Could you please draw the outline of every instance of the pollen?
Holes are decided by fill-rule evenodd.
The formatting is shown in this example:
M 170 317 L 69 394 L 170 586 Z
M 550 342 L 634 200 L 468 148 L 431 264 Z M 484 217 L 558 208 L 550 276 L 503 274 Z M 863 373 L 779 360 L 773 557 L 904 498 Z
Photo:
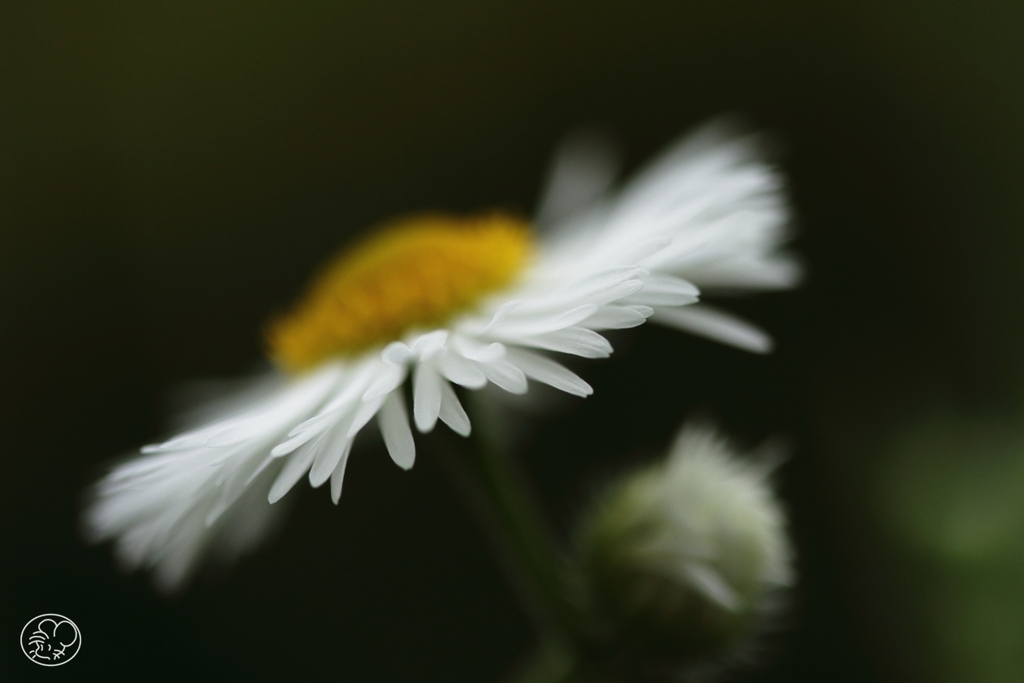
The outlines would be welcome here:
M 470 310 L 489 294 L 512 283 L 525 265 L 533 246 L 528 223 L 504 214 L 496 213 L 477 216 L 421 215 L 384 225 L 328 263 L 292 310 L 270 323 L 266 336 L 270 356 L 281 368 L 298 373 L 331 358 L 352 355 L 398 339 L 412 329 L 440 326 L 457 314 Z

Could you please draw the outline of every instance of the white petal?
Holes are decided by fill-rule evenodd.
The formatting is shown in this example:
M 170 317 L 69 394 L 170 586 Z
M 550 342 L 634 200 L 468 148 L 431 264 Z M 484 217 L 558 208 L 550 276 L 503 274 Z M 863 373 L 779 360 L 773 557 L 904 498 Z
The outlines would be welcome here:
M 471 432 L 471 427 L 469 419 L 454 390 L 448 382 L 440 382 L 441 394 L 441 404 L 439 414 L 440 419 L 454 431 L 463 436 L 468 436 Z
M 390 365 L 374 357 L 369 357 L 357 362 L 350 373 L 340 383 L 339 389 L 321 411 L 321 413 L 327 413 L 340 408 L 346 408 L 354 404 L 381 375 L 386 373 L 391 369 Z M 292 433 L 297 433 L 294 429 Z
M 593 393 L 593 389 L 582 378 L 558 363 L 539 354 L 524 349 L 509 347 L 508 352 L 509 360 L 524 372 L 527 377 L 551 386 L 564 392 L 583 397 L 588 396 Z
M 317 423 L 311 424 L 307 421 L 300 426 L 308 427 L 283 442 L 275 446 L 270 452 L 273 457 L 283 457 L 292 453 L 315 438 L 322 435 L 325 430 L 329 428 L 331 423 L 339 417 L 338 412 L 335 413 L 318 416 Z
M 693 303 L 699 299 L 699 290 L 691 283 L 683 279 L 674 276 L 654 273 L 644 278 L 644 285 L 642 289 L 629 297 L 629 302 L 651 306 L 679 306 Z
M 421 360 L 425 360 L 443 352 L 449 334 L 448 330 L 435 330 L 430 332 L 418 335 L 410 345 L 412 352 L 418 356 Z
M 578 281 L 556 285 L 548 284 L 542 292 L 533 293 L 533 297 L 524 301 L 516 310 L 517 315 L 547 311 L 559 311 L 589 303 L 600 305 L 610 303 L 642 289 L 643 285 L 641 278 L 650 274 L 647 269 L 636 265 L 617 267 L 603 267 L 594 274 Z M 574 263 L 570 262 L 566 265 L 571 268 Z
M 94 540 L 114 539 L 119 560 L 129 568 L 152 567 L 155 581 L 165 590 L 175 589 L 185 581 L 205 554 L 215 551 L 229 558 L 255 545 L 280 512 L 266 503 L 267 494 L 284 461 L 270 458 L 270 449 L 295 424 L 304 420 L 325 401 L 343 374 L 338 366 L 328 366 L 291 383 L 280 383 L 274 391 L 255 394 L 243 389 L 241 399 L 222 401 L 221 405 L 231 405 L 229 418 L 190 432 L 154 448 L 151 452 L 117 467 L 96 485 L 94 497 L 85 515 L 87 530 Z M 214 441 L 222 445 L 206 446 L 212 435 L 223 435 L 230 429 L 232 438 Z M 245 410 L 238 407 L 251 397 Z
M 699 304 L 680 308 L 660 308 L 655 310 L 651 320 L 679 329 L 732 345 L 745 350 L 757 353 L 769 353 L 774 345 L 769 335 L 761 329 L 730 314 L 703 304 Z
M 240 417 L 236 416 L 219 420 L 208 426 L 187 432 L 167 441 L 157 444 L 149 444 L 141 448 L 141 453 L 145 454 L 180 451 L 205 446 L 208 440 L 214 437 L 220 432 L 235 428 L 240 424 L 245 424 L 251 420 L 251 416 Z
M 560 352 L 588 358 L 604 358 L 611 354 L 612 348 L 609 342 L 601 335 L 583 327 L 571 327 L 542 335 L 527 337 L 516 340 L 520 344 L 546 350 Z
M 482 363 L 481 368 L 488 380 L 504 390 L 514 394 L 523 394 L 527 392 L 528 386 L 525 374 L 511 362 L 505 359 L 501 359 L 486 363 Z
M 282 498 L 307 472 L 316 453 L 315 449 L 303 449 L 289 458 L 271 487 L 267 499 L 269 503 L 273 504 Z
M 310 409 L 310 403 L 319 403 L 330 390 L 337 384 L 344 374 L 340 366 L 328 366 L 308 375 L 298 382 L 285 386 L 268 396 L 261 396 L 259 402 L 250 405 L 246 411 L 212 423 L 205 427 L 188 432 L 161 444 L 148 446 L 142 449 L 143 453 L 182 451 L 197 448 L 217 448 L 247 442 L 255 435 L 291 426 L 295 415 Z
M 415 446 L 413 436 L 410 428 L 404 400 L 400 392 L 394 392 L 386 398 L 378 416 L 378 420 L 383 438 L 388 451 L 395 463 L 403 469 L 409 469 L 413 466 L 415 458 Z
M 770 290 L 791 288 L 799 283 L 803 275 L 801 266 L 791 257 L 782 252 L 767 256 L 755 253 L 689 269 L 686 274 L 706 289 L 723 289 Z
M 348 436 L 353 439 L 359 431 L 376 415 L 386 397 L 379 398 L 364 402 L 356 408 L 351 424 L 348 430 Z
M 274 463 L 276 459 L 272 456 L 268 454 L 246 480 L 245 486 L 250 486 L 254 481 L 254 480 Z
M 397 341 L 389 344 L 381 351 L 381 358 L 387 363 L 398 366 L 406 364 L 414 355 L 409 346 L 402 342 Z
M 502 358 L 506 352 L 504 345 L 499 343 L 483 343 L 471 338 L 461 335 L 455 335 L 452 340 L 453 348 L 466 358 L 475 361 L 486 363 Z
M 407 372 L 405 365 L 395 365 L 388 363 L 383 366 L 378 377 L 370 384 L 363 396 L 363 401 L 368 401 L 380 398 L 393 391 L 404 382 Z
M 268 497 L 269 502 L 274 503 L 286 494 L 308 470 L 314 487 L 322 484 L 333 470 L 353 422 L 365 405 L 359 400 L 367 384 L 383 366 L 380 361 L 371 360 L 363 364 L 358 365 L 348 374 L 340 392 L 326 405 L 321 413 L 290 431 L 292 438 L 272 449 L 271 455 L 277 457 L 291 454 L 271 488 Z M 314 462 L 319 462 L 319 467 L 313 472 Z
M 452 348 L 447 352 L 437 357 L 434 361 L 437 368 L 444 377 L 457 384 L 471 388 L 482 388 L 487 382 L 486 377 L 476 364 L 464 357 Z
M 473 332 L 478 333 L 488 330 L 505 318 L 508 314 L 520 305 L 521 301 L 516 299 L 507 301 L 501 304 L 493 313 L 486 323 L 477 325 L 473 325 Z
M 309 482 L 312 487 L 317 488 L 327 481 L 337 466 L 343 454 L 349 449 L 351 440 L 344 425 L 338 425 L 329 432 L 324 438 L 325 443 L 316 456 L 309 473 Z
M 291 453 L 306 445 L 313 440 L 321 438 L 327 431 L 342 421 L 349 422 L 353 412 L 352 404 L 335 408 L 329 412 L 322 412 L 312 418 L 304 421 L 290 431 L 288 439 L 274 447 L 271 451 L 272 457 L 282 457 Z
M 413 379 L 414 389 L 414 417 L 416 425 L 420 432 L 427 433 L 433 429 L 438 418 L 441 404 L 441 380 L 434 368 L 428 363 L 420 363 L 416 368 Z
M 225 473 L 231 471 L 228 475 L 220 474 L 214 484 L 221 488 L 221 495 L 212 509 L 207 512 L 205 520 L 206 527 L 211 527 L 242 495 L 246 489 L 266 466 L 268 459 L 260 460 L 253 458 L 235 457 L 232 463 L 233 467 L 225 467 L 221 468 Z
M 344 476 L 353 440 L 349 440 L 346 444 L 338 464 L 333 472 L 331 476 L 331 490 L 332 500 L 335 505 L 339 503 Z
M 635 263 L 646 265 L 645 260 L 650 258 L 670 246 L 672 242 L 672 238 L 665 236 L 659 236 L 639 241 L 622 249 L 619 253 L 619 261 L 627 263 Z
M 649 270 L 636 264 L 603 269 L 599 273 L 589 276 L 568 288 L 571 295 L 584 293 L 588 295 L 610 289 L 627 281 L 634 280 L 649 274 Z
M 641 305 L 625 306 L 608 305 L 602 307 L 593 315 L 586 320 L 586 327 L 594 330 L 611 329 L 626 329 L 636 327 L 644 323 L 653 313 L 653 308 Z
M 598 310 L 598 305 L 591 303 L 587 303 L 565 311 L 560 311 L 555 314 L 511 316 L 499 325 L 493 328 L 492 333 L 501 336 L 522 336 L 542 334 L 563 329 L 577 324 L 587 319 Z
M 688 575 L 691 583 L 707 597 L 727 610 L 734 611 L 741 607 L 741 601 L 738 595 L 729 585 L 717 570 L 708 565 L 694 562 L 687 562 L 683 571 Z
M 643 280 L 635 279 L 637 280 L 628 280 L 618 284 L 593 296 L 588 298 L 588 301 L 599 305 L 603 305 L 619 301 L 642 290 L 644 285 Z
M 590 131 L 569 135 L 559 146 L 552 164 L 537 214 L 537 222 L 542 225 L 548 225 L 585 208 L 606 191 L 616 176 L 619 164 L 614 148 L 605 137 Z

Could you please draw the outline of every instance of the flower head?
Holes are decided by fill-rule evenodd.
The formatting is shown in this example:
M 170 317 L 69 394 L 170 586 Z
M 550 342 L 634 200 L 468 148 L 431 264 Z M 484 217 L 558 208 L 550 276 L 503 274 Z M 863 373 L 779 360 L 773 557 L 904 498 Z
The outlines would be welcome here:
M 684 426 L 665 460 L 623 477 L 599 498 L 583 519 L 577 542 L 582 568 L 590 589 L 594 624 L 604 624 L 603 639 L 628 656 L 673 667 L 708 664 L 734 653 L 756 629 L 758 619 L 771 612 L 777 592 L 793 582 L 792 552 L 785 527 L 785 516 L 768 480 L 772 463 L 738 457 L 730 444 L 707 426 Z
M 413 423 L 419 432 L 430 432 L 439 420 L 464 436 L 472 427 L 452 385 L 478 390 L 489 383 L 515 394 L 526 393 L 529 379 L 577 396 L 589 396 L 593 388 L 548 353 L 603 359 L 613 350 L 601 331 L 636 327 L 649 319 L 761 353 L 771 348 L 765 333 L 718 310 L 697 302 L 703 289 L 757 290 L 789 287 L 799 278 L 796 263 L 780 251 L 788 217 L 781 176 L 758 156 L 754 139 L 730 137 L 710 128 L 676 146 L 615 195 L 602 190 L 606 174 L 584 173 L 571 149 L 556 168 L 554 194 L 569 176 L 573 196 L 588 200 L 566 213 L 567 198 L 549 197 L 563 218 L 552 223 L 544 211 L 540 238 L 525 221 L 498 213 L 469 217 L 435 215 L 407 218 L 382 228 L 328 265 L 294 309 L 271 323 L 267 331 L 268 352 L 278 369 L 255 390 L 207 416 L 209 421 L 166 442 L 142 448 L 142 456 L 115 467 L 97 486 L 85 523 L 94 539 L 116 539 L 118 553 L 129 567 L 151 565 L 161 586 L 178 587 L 207 550 L 218 548 L 234 555 L 254 544 L 272 518 L 270 507 L 305 476 L 315 488 L 330 481 L 331 496 L 338 502 L 353 438 L 375 417 L 394 463 L 406 469 L 414 465 L 415 445 L 402 387 L 411 378 Z

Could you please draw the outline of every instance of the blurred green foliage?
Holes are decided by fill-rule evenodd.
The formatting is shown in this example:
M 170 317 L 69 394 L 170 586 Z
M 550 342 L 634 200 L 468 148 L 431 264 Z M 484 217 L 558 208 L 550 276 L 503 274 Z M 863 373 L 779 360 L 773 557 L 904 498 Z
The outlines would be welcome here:
M 893 553 L 900 558 L 907 581 L 907 609 L 930 646 L 930 664 L 936 680 L 1012 682 L 1024 676 L 1024 594 L 1018 586 L 1024 567 L 1024 422 L 1017 416 L 1005 418 L 977 417 L 941 412 L 911 425 L 896 437 L 877 466 L 877 508 L 882 526 L 889 531 Z

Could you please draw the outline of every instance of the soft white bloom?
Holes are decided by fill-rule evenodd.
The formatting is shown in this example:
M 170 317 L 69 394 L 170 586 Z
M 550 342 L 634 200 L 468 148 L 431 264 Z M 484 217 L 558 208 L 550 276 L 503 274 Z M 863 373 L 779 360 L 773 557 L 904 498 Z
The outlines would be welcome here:
M 593 623 L 604 625 L 606 644 L 642 657 L 650 657 L 672 667 L 690 665 L 735 654 L 760 627 L 759 618 L 772 615 L 779 591 L 793 583 L 792 551 L 783 510 L 768 478 L 777 459 L 741 457 L 730 443 L 708 426 L 690 425 L 682 428 L 666 458 L 618 480 L 599 498 L 583 518 L 576 545 L 590 592 Z
M 320 330 L 306 326 L 296 333 L 296 347 L 311 354 L 296 375 L 274 372 L 251 391 L 206 413 L 206 423 L 163 443 L 145 447 L 142 456 L 115 467 L 98 485 L 85 524 L 94 539 L 115 539 L 118 553 L 129 567 L 151 566 L 160 585 L 171 589 L 181 584 L 204 553 L 215 548 L 232 555 L 254 544 L 271 518 L 271 506 L 305 476 L 315 488 L 330 481 L 331 496 L 338 502 L 353 438 L 375 417 L 394 463 L 406 469 L 414 464 L 415 446 L 402 386 L 412 379 L 412 422 L 420 433 L 432 431 L 438 419 L 463 436 L 470 433 L 470 422 L 451 385 L 477 390 L 489 383 L 515 394 L 525 393 L 530 379 L 582 397 L 594 390 L 548 352 L 591 358 L 606 358 L 613 349 L 600 331 L 636 327 L 648 319 L 757 352 L 769 351 L 772 342 L 761 330 L 697 301 L 702 290 L 773 290 L 795 284 L 798 265 L 780 249 L 789 215 L 780 174 L 758 156 L 756 139 L 731 137 L 712 127 L 678 144 L 617 193 L 605 191 L 611 174 L 596 161 L 587 164 L 578 149 L 565 151 L 556 162 L 551 187 L 538 218 L 540 237 L 506 285 L 490 289 L 431 327 L 411 325 L 398 336 L 316 361 Z M 417 261 L 412 286 L 407 272 L 393 273 L 405 292 L 396 298 L 430 295 L 431 278 L 462 277 L 451 269 Z M 372 320 L 379 290 L 360 298 L 359 320 Z M 366 271 L 381 259 L 371 253 L 357 262 Z

